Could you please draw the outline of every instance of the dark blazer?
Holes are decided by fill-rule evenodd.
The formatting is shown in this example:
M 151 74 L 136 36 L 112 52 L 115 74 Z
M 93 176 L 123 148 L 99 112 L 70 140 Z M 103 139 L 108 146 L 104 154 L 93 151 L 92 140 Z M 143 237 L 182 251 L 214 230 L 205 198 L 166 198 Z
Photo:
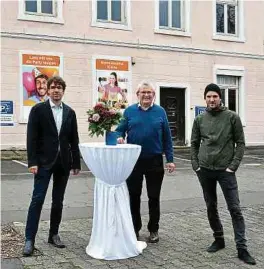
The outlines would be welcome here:
M 80 154 L 78 145 L 79 141 L 76 115 L 73 109 L 63 103 L 63 115 L 61 129 L 59 135 L 58 133 L 52 111 L 49 100 L 45 102 L 37 104 L 32 107 L 29 117 L 27 129 L 27 143 L 28 167 L 35 166 L 51 168 L 57 159 L 58 153 L 61 156 L 62 164 L 66 171 L 73 169 L 80 169 Z M 58 150 L 60 144 L 60 152 Z

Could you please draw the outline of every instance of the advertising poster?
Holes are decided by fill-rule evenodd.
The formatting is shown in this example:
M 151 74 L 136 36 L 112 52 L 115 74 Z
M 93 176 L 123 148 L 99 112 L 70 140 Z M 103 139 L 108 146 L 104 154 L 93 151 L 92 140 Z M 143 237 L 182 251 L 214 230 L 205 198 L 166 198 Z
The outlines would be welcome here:
M 107 102 L 111 106 L 118 108 L 125 109 L 131 102 L 131 92 L 132 94 L 131 85 L 132 81 L 131 66 L 131 57 L 102 56 L 93 56 L 93 96 L 94 103 L 102 101 Z
M 20 52 L 20 85 L 21 107 L 21 122 L 27 122 L 29 113 L 32 107 L 36 104 L 47 100 L 47 80 L 51 77 L 56 75 L 63 76 L 63 59 L 60 54 L 52 53 L 23 52 Z
M 1 107 L 1 116 L 0 125 L 3 126 L 14 126 L 14 122 L 13 107 L 13 101 L 2 101 L 4 100 L 0 101 Z

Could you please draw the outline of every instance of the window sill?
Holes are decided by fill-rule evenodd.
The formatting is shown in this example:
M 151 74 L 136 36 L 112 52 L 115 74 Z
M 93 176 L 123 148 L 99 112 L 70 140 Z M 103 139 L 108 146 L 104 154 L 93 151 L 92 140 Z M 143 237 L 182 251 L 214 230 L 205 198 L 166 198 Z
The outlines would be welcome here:
M 22 119 L 19 119 L 18 123 L 21 124 L 27 124 L 29 122 L 27 120 L 20 118 Z
M 159 34 L 170 35 L 176 36 L 191 37 L 191 33 L 189 32 L 177 30 L 167 29 L 155 29 L 154 32 L 155 34 Z
M 33 15 L 19 14 L 17 18 L 18 20 L 29 21 L 34 21 L 47 23 L 64 24 L 64 20 L 62 18 L 54 17 L 39 15 Z
M 212 39 L 215 40 L 226 41 L 230 42 L 245 43 L 245 39 L 243 38 L 241 38 L 233 36 L 218 35 L 214 34 L 216 35 L 213 35 Z
M 121 24 L 117 23 L 105 22 L 92 22 L 91 26 L 94 27 L 110 29 L 114 29 L 128 31 L 132 31 L 132 29 L 130 25 Z

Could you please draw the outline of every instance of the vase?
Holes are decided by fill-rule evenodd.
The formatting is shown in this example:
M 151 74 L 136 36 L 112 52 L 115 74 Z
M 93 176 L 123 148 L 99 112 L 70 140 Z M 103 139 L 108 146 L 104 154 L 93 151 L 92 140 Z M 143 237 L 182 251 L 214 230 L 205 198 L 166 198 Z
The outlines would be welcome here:
M 117 145 L 117 132 L 111 131 L 106 131 L 105 140 L 106 145 Z

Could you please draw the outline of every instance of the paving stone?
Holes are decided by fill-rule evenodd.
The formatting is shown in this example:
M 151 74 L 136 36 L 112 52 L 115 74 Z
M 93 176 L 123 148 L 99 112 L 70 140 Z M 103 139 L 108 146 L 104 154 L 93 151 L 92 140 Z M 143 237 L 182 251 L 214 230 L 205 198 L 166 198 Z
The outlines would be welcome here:
M 89 261 L 85 261 L 78 258 L 76 259 L 71 259 L 71 261 L 70 261 L 72 264 L 73 265 L 76 267 L 79 267 L 85 269 L 91 267 L 92 267 L 92 265 Z
M 16 258 L 4 259 L 6 258 L 1 258 L 1 268 L 6 269 L 23 269 L 23 266 L 20 260 L 21 259 Z
M 106 263 L 110 268 L 114 268 L 122 266 L 121 265 L 118 260 L 115 260 L 111 261 L 107 261 Z
M 66 269 L 81 269 L 81 267 L 73 265 L 72 263 L 68 262 L 62 262 L 64 263 L 59 263 L 55 265 L 59 267 L 53 268 L 55 269 L 59 268 Z M 87 269 L 89 268 L 87 267 L 86 267 Z
M 109 269 L 110 267 L 105 264 L 106 265 L 97 265 L 90 268 L 92 269 Z M 86 269 L 89 267 L 84 268 Z
M 37 260 L 37 257 L 31 256 L 33 257 L 24 257 L 20 258 L 21 261 L 24 266 L 38 265 L 42 265 L 42 260 L 41 262 L 38 258 Z
M 112 261 L 96 260 L 86 254 L 86 247 L 89 241 L 92 222 L 91 219 L 70 220 L 62 223 L 63 230 L 59 233 L 68 247 L 64 249 L 58 249 L 46 243 L 49 226 L 48 222 L 40 224 L 41 228 L 38 233 L 36 243 L 42 255 L 24 258 L 20 259 L 24 267 L 30 269 L 107 269 L 111 268 L 122 269 L 155 269 L 159 268 L 166 269 L 236 269 L 253 268 L 238 260 L 234 239 L 233 229 L 231 219 L 228 211 L 224 207 L 221 213 L 221 217 L 224 228 L 226 244 L 226 248 L 216 253 L 212 254 L 206 252 L 206 248 L 212 243 L 213 239 L 212 232 L 209 226 L 206 214 L 206 210 L 204 209 L 187 210 L 174 213 L 163 214 L 161 220 L 160 227 L 160 242 L 156 244 L 148 244 L 142 255 L 128 259 Z M 264 268 L 263 254 L 264 244 L 264 207 L 256 205 L 244 209 L 246 222 L 249 251 L 256 259 L 257 265 L 253 267 L 257 269 Z M 149 234 L 145 226 L 144 226 L 140 234 L 143 241 Z M 24 233 L 24 225 L 23 223 L 15 227 L 22 233 Z M 145 225 L 148 221 L 148 216 L 144 215 L 142 220 Z
M 91 264 L 93 266 L 101 266 L 107 263 L 107 261 L 94 259 L 90 259 L 92 260 L 89 260 L 89 264 Z

